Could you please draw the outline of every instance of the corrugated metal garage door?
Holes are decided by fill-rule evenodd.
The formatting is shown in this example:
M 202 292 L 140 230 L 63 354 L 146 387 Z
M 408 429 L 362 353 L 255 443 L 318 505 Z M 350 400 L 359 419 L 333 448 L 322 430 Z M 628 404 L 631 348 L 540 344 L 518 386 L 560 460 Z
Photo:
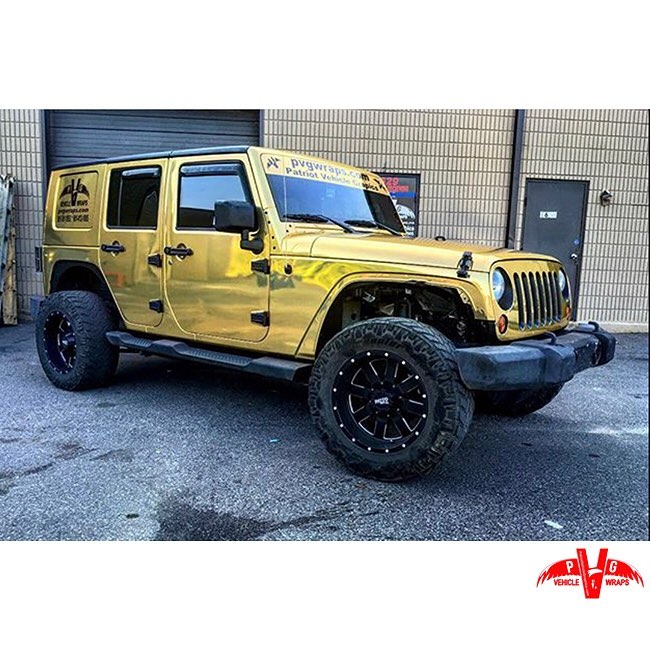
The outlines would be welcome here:
M 59 110 L 46 112 L 47 136 L 47 159 L 49 168 L 79 161 L 165 150 L 215 146 L 240 145 L 254 145 L 259 143 L 259 111 L 203 110 Z

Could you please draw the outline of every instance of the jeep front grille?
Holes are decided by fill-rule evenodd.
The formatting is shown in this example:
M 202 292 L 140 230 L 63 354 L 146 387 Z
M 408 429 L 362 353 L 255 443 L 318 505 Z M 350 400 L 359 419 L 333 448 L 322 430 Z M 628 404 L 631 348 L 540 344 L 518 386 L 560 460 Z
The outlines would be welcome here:
M 562 319 L 561 304 L 561 292 L 557 272 L 532 272 L 514 273 L 514 280 L 515 296 L 518 309 L 518 322 L 520 330 L 544 327 L 558 322 Z

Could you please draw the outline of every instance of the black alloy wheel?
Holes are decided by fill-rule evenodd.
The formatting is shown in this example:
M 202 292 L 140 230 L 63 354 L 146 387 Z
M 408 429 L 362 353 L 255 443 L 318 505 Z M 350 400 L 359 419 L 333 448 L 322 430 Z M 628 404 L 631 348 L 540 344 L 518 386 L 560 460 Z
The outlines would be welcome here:
M 61 311 L 53 311 L 46 318 L 44 329 L 44 342 L 48 359 L 56 372 L 67 373 L 73 369 L 76 360 L 77 352 L 76 337 L 70 320 Z
M 366 451 L 385 454 L 404 449 L 416 440 L 427 417 L 429 399 L 424 382 L 412 365 L 395 353 L 373 350 L 358 354 L 345 361 L 339 372 L 332 389 L 332 404 L 340 427 L 351 441 Z

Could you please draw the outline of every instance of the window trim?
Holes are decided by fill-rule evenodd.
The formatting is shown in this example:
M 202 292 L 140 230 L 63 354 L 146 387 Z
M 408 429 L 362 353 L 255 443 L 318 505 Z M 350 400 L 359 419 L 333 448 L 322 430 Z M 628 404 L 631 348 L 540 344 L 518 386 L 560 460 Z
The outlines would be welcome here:
M 108 178 L 106 200 L 106 207 L 104 217 L 104 223 L 106 230 L 129 231 L 138 231 L 155 232 L 158 230 L 160 222 L 160 208 L 163 186 L 162 169 L 162 165 L 149 165 L 141 167 L 119 167 L 109 168 L 107 171 Z M 125 176 L 128 178 L 145 178 L 147 177 L 159 179 L 159 192 L 158 203 L 155 226 L 133 226 L 111 225 L 108 222 L 112 176 L 115 171 L 120 171 L 120 180 Z M 120 183 L 118 202 L 118 208 L 121 203 L 122 197 L 122 183 Z
M 182 163 L 178 171 L 178 178 L 176 200 L 176 212 L 173 227 L 174 232 L 199 232 L 232 235 L 240 235 L 236 232 L 232 232 L 218 231 L 211 227 L 180 227 L 178 224 L 180 213 L 181 189 L 181 185 L 183 178 L 193 178 L 211 176 L 228 176 L 235 175 L 239 176 L 242 181 L 242 185 L 246 199 L 254 208 L 256 206 L 251 189 L 248 172 L 244 161 L 240 160 L 217 160 L 219 161 L 186 162 Z M 184 174 L 183 170 L 188 167 L 202 168 L 224 167 L 228 167 L 232 168 L 230 172 L 219 173 L 211 172 L 188 174 Z M 257 216 L 257 210 L 255 210 L 256 218 L 255 230 L 259 229 L 259 220 Z

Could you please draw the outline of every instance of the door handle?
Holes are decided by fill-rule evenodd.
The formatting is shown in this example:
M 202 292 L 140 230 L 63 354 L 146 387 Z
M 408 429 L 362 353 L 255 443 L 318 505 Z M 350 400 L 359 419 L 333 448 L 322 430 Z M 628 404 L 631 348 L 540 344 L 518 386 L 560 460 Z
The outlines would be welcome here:
M 100 248 L 104 252 L 108 252 L 116 254 L 116 255 L 122 252 L 126 252 L 126 248 L 117 241 L 113 241 L 113 244 L 102 244 Z
M 190 248 L 188 248 L 182 243 L 175 247 L 166 246 L 164 249 L 164 254 L 172 256 L 176 256 L 182 259 L 188 256 L 192 256 L 194 251 Z

